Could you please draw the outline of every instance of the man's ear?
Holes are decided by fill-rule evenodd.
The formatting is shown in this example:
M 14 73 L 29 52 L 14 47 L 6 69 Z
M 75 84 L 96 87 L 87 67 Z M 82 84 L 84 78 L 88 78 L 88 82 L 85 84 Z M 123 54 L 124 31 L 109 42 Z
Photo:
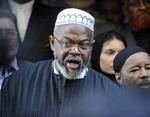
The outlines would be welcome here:
M 115 73 L 115 77 L 117 82 L 121 85 L 123 84 L 123 80 L 120 73 Z
M 52 50 L 54 51 L 54 43 L 55 39 L 54 38 L 51 34 L 49 37 L 49 43 Z

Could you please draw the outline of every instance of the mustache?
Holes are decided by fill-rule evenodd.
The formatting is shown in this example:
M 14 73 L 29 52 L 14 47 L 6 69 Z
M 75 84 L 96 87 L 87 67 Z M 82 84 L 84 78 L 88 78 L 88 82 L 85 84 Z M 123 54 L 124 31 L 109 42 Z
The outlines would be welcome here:
M 141 9 L 137 11 L 137 18 L 143 15 L 149 18 L 150 18 L 150 8 L 146 9 Z
M 64 60 L 64 64 L 66 64 L 68 62 L 77 63 L 81 65 L 83 64 L 83 61 L 81 57 L 80 56 L 68 55 L 67 55 Z
M 144 80 L 137 85 L 139 86 L 150 85 L 150 81 L 146 79 Z

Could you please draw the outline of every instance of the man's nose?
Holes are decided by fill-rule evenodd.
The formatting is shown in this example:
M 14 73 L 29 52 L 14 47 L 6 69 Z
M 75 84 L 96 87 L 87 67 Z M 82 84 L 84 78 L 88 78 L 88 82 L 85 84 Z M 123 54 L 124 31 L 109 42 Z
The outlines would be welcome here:
M 146 9 L 146 4 L 148 3 L 143 3 L 145 2 L 141 0 L 140 3 L 140 8 L 142 9 Z
M 81 54 L 79 48 L 79 46 L 78 45 L 74 45 L 69 52 L 71 54 L 79 54 L 77 55 Z
M 141 71 L 140 77 L 143 78 L 149 78 L 150 76 L 150 75 L 149 71 L 143 68 Z

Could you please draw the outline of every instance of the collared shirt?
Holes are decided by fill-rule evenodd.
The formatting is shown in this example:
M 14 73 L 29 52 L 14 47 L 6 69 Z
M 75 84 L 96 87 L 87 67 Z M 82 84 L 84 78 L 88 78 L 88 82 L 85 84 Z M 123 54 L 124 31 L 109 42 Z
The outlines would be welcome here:
M 19 69 L 19 67 L 17 63 L 17 59 L 15 57 L 14 59 L 10 65 L 10 67 L 12 67 L 15 71 Z M 4 79 L 4 78 L 2 74 L 2 72 L 3 68 L 1 66 L 0 68 L 0 90 L 1 88 L 2 83 Z M 10 73 L 8 75 L 12 74 L 13 72 L 10 71 Z
M 88 68 L 85 68 L 81 73 L 79 76 L 78 75 L 76 79 L 83 79 L 85 77 L 88 70 Z M 54 72 L 55 74 L 59 74 L 57 70 L 56 69 L 55 61 L 53 61 L 54 68 Z
M 13 13 L 16 15 L 17 19 L 17 23 L 18 29 L 20 36 L 21 40 L 24 41 L 24 39 L 27 28 L 31 14 L 33 7 L 33 3 L 34 5 L 35 0 L 33 0 L 29 2 L 22 4 L 17 3 L 11 0 L 9 0 L 9 3 Z

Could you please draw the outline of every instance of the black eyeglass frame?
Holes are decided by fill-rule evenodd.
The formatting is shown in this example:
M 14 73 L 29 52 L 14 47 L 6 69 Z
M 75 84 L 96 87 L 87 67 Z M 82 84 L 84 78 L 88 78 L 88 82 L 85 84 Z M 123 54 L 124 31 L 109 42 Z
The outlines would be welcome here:
M 0 38 L 2 35 L 2 33 L 4 33 L 10 38 L 15 38 L 17 36 L 18 32 L 14 29 L 0 29 Z
M 67 43 L 61 41 L 56 37 L 54 37 L 58 42 L 61 46 L 61 47 L 64 51 L 65 49 L 68 50 L 66 49 L 70 50 L 74 47 L 77 46 L 78 46 L 78 47 L 80 51 L 84 51 L 91 50 L 92 46 L 94 42 L 95 41 L 90 42 L 90 44 L 76 44 L 69 42 L 70 43 L 65 42 Z

